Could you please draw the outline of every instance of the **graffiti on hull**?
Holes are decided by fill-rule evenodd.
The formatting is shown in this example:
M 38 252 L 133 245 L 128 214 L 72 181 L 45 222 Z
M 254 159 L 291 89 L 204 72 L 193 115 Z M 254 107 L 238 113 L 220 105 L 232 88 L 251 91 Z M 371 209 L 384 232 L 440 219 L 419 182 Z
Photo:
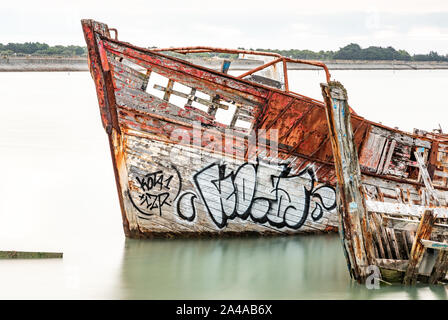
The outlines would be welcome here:
M 194 184 L 199 196 L 192 191 L 188 191 L 181 194 L 177 202 L 176 211 L 180 218 L 190 221 L 194 221 L 197 212 L 194 200 L 199 197 L 214 224 L 219 228 L 224 228 L 229 220 L 237 218 L 244 220 L 250 219 L 254 222 L 262 224 L 266 223 L 279 229 L 284 227 L 296 230 L 303 226 L 309 216 L 314 222 L 323 218 L 324 210 L 330 211 L 336 207 L 336 196 L 334 188 L 327 185 L 315 186 L 316 182 L 315 174 L 312 167 L 306 168 L 297 174 L 290 175 L 290 169 L 286 165 L 276 166 L 263 166 L 251 163 L 244 163 L 235 170 L 229 170 L 225 164 L 212 163 L 202 169 L 193 176 Z
M 182 187 L 180 174 L 176 167 L 172 166 L 172 170 L 168 171 L 162 169 L 156 170 L 146 174 L 135 177 L 135 183 L 139 192 L 134 199 L 128 190 L 128 196 L 132 205 L 137 211 L 140 218 L 145 219 L 155 214 L 162 216 L 163 209 L 167 207 L 172 207 L 174 201 L 177 197 Z

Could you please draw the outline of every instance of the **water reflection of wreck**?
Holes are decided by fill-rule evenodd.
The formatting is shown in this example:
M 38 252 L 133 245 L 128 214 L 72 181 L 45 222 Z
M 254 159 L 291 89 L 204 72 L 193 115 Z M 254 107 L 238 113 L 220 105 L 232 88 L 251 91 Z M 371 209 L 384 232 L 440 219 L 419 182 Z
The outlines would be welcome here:
M 302 63 L 324 69 L 328 83 L 331 75 L 322 62 L 296 60 L 269 53 L 201 47 L 157 49 L 145 49 L 117 40 L 117 31 L 93 20 L 82 20 L 82 26 L 88 48 L 89 66 L 96 87 L 102 122 L 109 138 L 125 233 L 130 237 L 265 234 L 289 234 L 332 231 L 337 228 L 335 185 L 337 180 L 323 102 L 315 100 L 289 90 L 287 64 Z M 446 207 L 448 140 L 446 136 L 419 132 L 408 134 L 367 120 L 351 111 L 354 140 L 359 154 L 363 183 L 370 197 L 394 203 L 428 204 L 423 182 L 414 154 L 417 150 L 421 153 L 442 205 Z M 202 52 L 255 55 L 264 57 L 266 64 L 237 76 L 228 75 L 229 62 L 225 60 L 220 71 L 195 65 L 172 55 Z M 259 148 L 253 148 L 255 135 Z M 266 77 L 266 70 L 271 70 L 271 78 Z

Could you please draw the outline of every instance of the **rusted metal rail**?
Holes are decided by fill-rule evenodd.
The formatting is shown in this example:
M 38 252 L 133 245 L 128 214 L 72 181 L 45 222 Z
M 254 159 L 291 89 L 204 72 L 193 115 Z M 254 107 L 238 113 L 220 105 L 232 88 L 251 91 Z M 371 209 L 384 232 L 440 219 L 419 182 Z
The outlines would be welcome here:
M 276 63 L 281 62 L 283 63 L 284 74 L 284 78 L 286 89 L 286 91 L 289 91 L 287 83 L 288 83 L 287 72 L 287 63 L 304 64 L 310 65 L 323 68 L 325 72 L 327 82 L 331 81 L 331 76 L 327 66 L 323 63 L 319 61 L 308 60 L 300 59 L 294 59 L 286 57 L 276 53 L 259 51 L 236 49 L 219 48 L 203 46 L 195 46 L 191 47 L 160 48 L 149 49 L 152 51 L 155 52 L 166 52 L 171 51 L 184 54 L 191 53 L 199 53 L 214 52 L 218 53 L 241 54 L 255 55 L 272 57 L 277 59 L 251 70 L 244 74 L 239 76 L 241 78 L 268 67 Z

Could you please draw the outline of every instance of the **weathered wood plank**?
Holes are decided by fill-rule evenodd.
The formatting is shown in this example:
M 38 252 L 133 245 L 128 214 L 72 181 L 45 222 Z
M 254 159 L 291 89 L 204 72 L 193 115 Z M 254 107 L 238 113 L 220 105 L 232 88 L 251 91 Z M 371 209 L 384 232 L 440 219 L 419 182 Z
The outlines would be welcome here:
M 390 228 L 386 228 L 386 232 L 388 233 L 389 237 L 391 240 L 392 247 L 394 250 L 395 255 L 396 259 L 400 260 L 402 259 L 399 247 L 395 234 L 394 230 Z
M 418 270 L 426 250 L 421 240 L 429 239 L 431 234 L 435 218 L 434 217 L 434 213 L 430 210 L 426 210 L 420 221 L 418 229 L 413 244 L 409 261 L 409 263 L 403 282 L 406 285 L 412 285 L 416 283 L 418 274 Z
M 434 241 L 423 239 L 421 239 L 421 241 L 422 245 L 426 248 L 436 249 L 437 250 L 448 251 L 448 243 L 446 243 Z
M 416 232 L 418 228 L 419 220 L 415 220 L 403 218 L 389 217 L 391 216 L 383 215 L 384 226 L 395 229 L 395 230 L 400 231 L 407 232 L 411 231 Z M 432 231 L 432 235 L 440 235 L 438 236 L 448 237 L 448 224 L 434 223 Z
M 432 284 L 437 284 L 445 278 L 447 274 L 448 270 L 448 251 L 444 250 L 439 250 L 438 253 L 436 260 L 429 279 L 429 283 Z
M 432 197 L 434 200 L 436 205 L 440 207 L 440 202 L 436 194 L 433 186 L 428 172 L 425 164 L 422 157 L 419 152 L 414 153 L 420 168 L 420 172 L 427 191 Z
M 385 268 L 400 271 L 406 271 L 408 266 L 409 262 L 408 260 L 386 259 L 376 259 L 377 266 L 381 268 Z
M 379 236 L 382 241 L 383 246 L 385 249 L 384 253 L 385 253 L 384 257 L 392 259 L 393 258 L 392 253 L 392 251 L 390 247 L 390 241 L 386 233 L 381 221 L 381 217 L 376 213 L 374 212 L 370 213 L 370 214 L 372 218 L 371 220 L 374 224 L 373 228 L 378 232 Z
M 436 207 L 423 206 L 417 205 L 410 205 L 399 203 L 386 202 L 367 200 L 366 202 L 368 211 L 371 212 L 385 213 L 389 215 L 421 217 L 426 210 L 433 210 L 435 215 L 439 218 L 448 218 L 448 208 Z
M 368 275 L 368 266 L 374 264 L 375 254 L 372 242 L 372 235 L 370 231 L 367 215 L 367 209 L 361 183 L 361 176 L 356 147 L 354 143 L 353 132 L 351 125 L 350 111 L 347 102 L 347 94 L 345 89 L 339 82 L 330 82 L 327 84 L 321 84 L 322 92 L 326 106 L 326 113 L 330 139 L 332 147 L 336 173 L 338 184 L 338 212 L 341 217 L 340 222 L 341 237 L 345 245 L 345 250 L 349 257 L 348 262 L 349 268 L 353 270 L 352 275 L 359 283 L 363 283 Z
M 396 144 L 396 141 L 394 140 L 393 139 L 390 145 L 387 157 L 385 161 L 384 167 L 381 173 L 387 174 L 389 167 L 391 162 L 392 156 L 394 152 Z
M 371 228 L 371 232 L 378 247 L 378 253 L 376 256 L 380 258 L 387 258 L 386 252 L 384 248 L 381 232 L 381 231 L 376 223 L 376 219 L 371 213 L 370 215 L 370 219 L 371 223 L 370 226 Z

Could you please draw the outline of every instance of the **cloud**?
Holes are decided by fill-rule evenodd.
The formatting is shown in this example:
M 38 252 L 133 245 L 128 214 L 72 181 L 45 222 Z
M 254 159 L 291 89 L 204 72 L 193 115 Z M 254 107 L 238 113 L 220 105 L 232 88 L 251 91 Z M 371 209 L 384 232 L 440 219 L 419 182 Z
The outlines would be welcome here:
M 119 30 L 119 38 L 143 46 L 163 46 L 208 45 L 223 47 L 270 48 L 288 49 L 335 50 L 351 42 L 356 42 L 363 46 L 377 45 L 394 47 L 407 50 L 411 53 L 435 50 L 441 53 L 447 53 L 446 40 L 448 25 L 448 1 L 361 1 L 344 0 L 338 1 L 319 1 L 299 2 L 290 0 L 264 1 L 250 1 L 230 0 L 220 3 L 200 0 L 182 1 L 178 0 L 151 2 L 140 0 L 129 0 L 124 3 L 120 0 L 96 1 L 81 0 L 77 1 L 45 0 L 39 2 L 20 2 L 6 1 L 0 2 L 0 42 L 38 41 L 53 44 L 72 44 L 85 45 L 79 22 L 81 18 L 91 18 L 102 21 Z

